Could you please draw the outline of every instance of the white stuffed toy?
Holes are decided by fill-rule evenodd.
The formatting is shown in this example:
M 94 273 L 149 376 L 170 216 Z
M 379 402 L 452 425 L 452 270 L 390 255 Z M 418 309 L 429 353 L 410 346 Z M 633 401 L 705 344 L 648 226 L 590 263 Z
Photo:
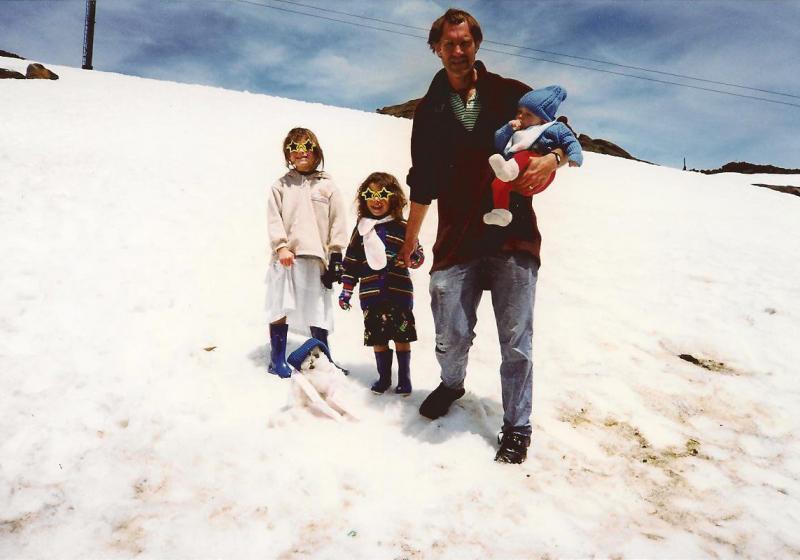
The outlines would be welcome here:
M 292 407 L 304 407 L 314 412 L 338 421 L 342 420 L 347 417 L 357 420 L 357 415 L 353 412 L 354 408 L 346 397 L 347 391 L 347 381 L 343 372 L 331 361 L 327 349 L 323 343 L 315 339 L 310 339 L 288 357 L 288 362 L 296 368 L 292 375 Z

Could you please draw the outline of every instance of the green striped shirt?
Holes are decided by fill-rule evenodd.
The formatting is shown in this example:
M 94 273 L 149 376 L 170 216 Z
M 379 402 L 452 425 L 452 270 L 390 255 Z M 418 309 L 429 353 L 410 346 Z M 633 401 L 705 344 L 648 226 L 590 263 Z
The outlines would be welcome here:
M 464 104 L 459 94 L 454 91 L 450 91 L 450 104 L 455 116 L 468 131 L 472 131 L 479 115 L 481 107 L 477 89 L 473 89 L 473 93 Z

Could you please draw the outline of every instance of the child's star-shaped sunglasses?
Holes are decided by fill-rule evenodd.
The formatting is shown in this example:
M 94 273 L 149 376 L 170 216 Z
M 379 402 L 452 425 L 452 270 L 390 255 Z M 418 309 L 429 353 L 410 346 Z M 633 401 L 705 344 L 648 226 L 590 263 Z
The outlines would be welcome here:
M 316 144 L 312 140 L 308 139 L 302 142 L 298 142 L 294 140 L 289 141 L 284 148 L 289 152 L 299 152 L 303 153 L 312 151 L 316 148 Z
M 378 201 L 383 200 L 387 200 L 394 194 L 384 187 L 379 191 L 375 191 L 368 188 L 363 191 L 360 196 L 366 201 L 374 200 Z

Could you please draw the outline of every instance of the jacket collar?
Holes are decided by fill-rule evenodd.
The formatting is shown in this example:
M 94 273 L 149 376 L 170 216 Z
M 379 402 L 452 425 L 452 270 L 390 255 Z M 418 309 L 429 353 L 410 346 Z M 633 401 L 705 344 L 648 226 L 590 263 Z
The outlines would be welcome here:
M 443 67 L 434 77 L 426 95 L 435 101 L 441 102 L 447 100 L 452 89 L 448 80 L 446 71 Z M 487 71 L 483 62 L 476 59 L 474 67 L 477 72 L 477 79 L 476 86 L 480 92 L 485 87 L 488 77 L 494 76 Z
M 303 174 L 299 172 L 295 169 L 291 169 L 287 172 L 286 176 L 292 179 L 292 181 L 300 182 L 305 179 L 330 179 L 330 175 L 324 171 L 317 171 L 307 174 Z

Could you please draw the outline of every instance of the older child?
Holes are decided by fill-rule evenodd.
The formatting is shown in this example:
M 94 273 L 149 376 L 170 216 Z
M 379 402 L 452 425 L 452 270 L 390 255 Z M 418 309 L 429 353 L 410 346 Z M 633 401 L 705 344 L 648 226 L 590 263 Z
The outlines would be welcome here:
M 572 130 L 564 123 L 555 120 L 555 116 L 560 104 L 567 96 L 566 90 L 560 86 L 555 85 L 528 92 L 520 98 L 516 118 L 497 131 L 495 135 L 495 147 L 501 153 L 490 156 L 489 162 L 497 178 L 492 182 L 494 209 L 484 215 L 483 221 L 488 224 L 504 227 L 511 223 L 512 216 L 509 207 L 511 186 L 510 182 L 517 178 L 520 170 L 525 168 L 530 158 L 553 154 L 560 164 L 560 156 L 552 150 L 560 147 L 568 158 L 570 166 L 580 166 L 583 160 L 582 149 Z M 532 189 L 530 196 L 544 190 L 552 181 L 555 176 L 554 172 L 545 183 Z
M 338 300 L 342 309 L 348 310 L 355 285 L 360 281 L 359 298 L 364 317 L 364 345 L 373 347 L 379 378 L 370 388 L 376 394 L 383 394 L 391 386 L 393 355 L 388 342 L 394 340 L 398 364 L 398 383 L 394 392 L 406 396 L 412 392 L 410 373 L 411 342 L 417 339 L 413 311 L 413 288 L 408 268 L 398 265 L 397 256 L 405 239 L 406 222 L 403 218 L 403 210 L 408 202 L 396 178 L 388 173 L 376 172 L 368 176 L 357 190 L 358 223 L 352 234 L 344 259 L 343 288 Z M 411 268 L 419 268 L 424 258 L 419 246 L 412 256 Z
M 268 227 L 272 259 L 267 275 L 268 293 L 267 309 L 271 344 L 270 360 L 268 371 L 284 378 L 292 374 L 285 357 L 287 333 L 290 324 L 293 331 L 304 334 L 310 330 L 311 336 L 328 345 L 328 332 L 333 326 L 331 291 L 333 281 L 341 281 L 342 251 L 347 242 L 345 217 L 340 193 L 329 174 L 323 171 L 324 155 L 316 135 L 307 128 L 293 128 L 287 135 L 283 143 L 283 154 L 289 171 L 271 186 L 268 207 Z

